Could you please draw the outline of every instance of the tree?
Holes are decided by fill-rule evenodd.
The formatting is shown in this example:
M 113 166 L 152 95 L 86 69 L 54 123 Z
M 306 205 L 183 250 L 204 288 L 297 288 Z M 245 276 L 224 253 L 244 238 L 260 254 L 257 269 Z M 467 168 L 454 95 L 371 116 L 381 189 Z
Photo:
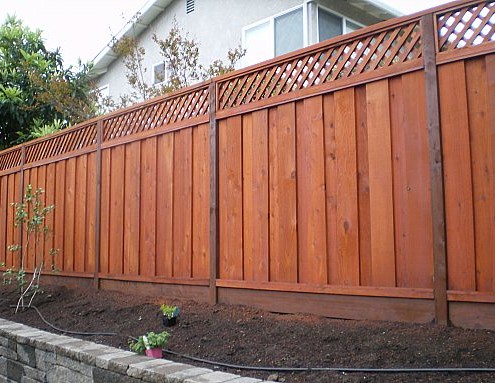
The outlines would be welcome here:
M 40 30 L 34 31 L 23 25 L 22 21 L 13 16 L 7 16 L 6 20 L 0 27 L 0 149 L 33 138 L 31 131 L 33 127 L 53 124 L 54 120 L 60 120 L 66 125 L 81 122 L 95 115 L 96 108 L 95 97 L 91 91 L 92 85 L 89 77 L 90 65 L 81 65 L 77 70 L 72 67 L 64 68 L 62 58 L 59 50 L 50 51 L 45 47 Z
M 154 34 L 152 39 L 158 46 L 169 75 L 165 81 L 159 84 L 151 85 L 145 81 L 146 68 L 142 65 L 146 53 L 144 48 L 140 46 L 135 38 L 126 36 L 114 42 L 113 49 L 121 58 L 126 69 L 126 79 L 132 90 L 130 94 L 120 96 L 120 100 L 116 102 L 108 98 L 104 102 L 104 107 L 108 110 L 126 106 L 130 103 L 140 101 L 186 87 L 196 81 L 208 79 L 234 70 L 237 62 L 245 55 L 245 51 L 239 46 L 228 51 L 226 62 L 218 59 L 206 67 L 199 63 L 200 50 L 198 42 L 192 38 L 179 27 L 174 17 L 171 30 L 165 38 L 161 39 L 158 35 Z

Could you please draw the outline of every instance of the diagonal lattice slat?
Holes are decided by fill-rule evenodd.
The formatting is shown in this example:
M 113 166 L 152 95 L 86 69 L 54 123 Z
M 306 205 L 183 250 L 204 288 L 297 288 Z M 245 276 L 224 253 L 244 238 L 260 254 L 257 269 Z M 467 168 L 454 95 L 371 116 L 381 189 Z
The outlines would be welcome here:
M 155 129 L 162 126 L 175 123 L 189 119 L 206 115 L 209 113 L 208 87 L 203 87 L 187 93 L 180 94 L 175 97 L 158 100 L 158 101 L 151 104 L 146 104 L 139 108 L 108 118 L 103 121 L 103 140 L 108 141 L 145 131 Z
M 438 45 L 438 51 L 443 52 L 461 48 L 475 46 L 486 43 L 495 41 L 495 2 L 488 2 L 484 1 L 477 4 L 464 7 L 437 15 Z
M 421 45 L 419 20 L 408 24 L 400 26 L 368 36 L 359 36 L 354 40 L 325 47 L 315 51 L 291 57 L 284 61 L 231 78 L 221 81 L 218 86 L 218 110 L 224 110 L 288 93 L 369 72 L 381 68 L 388 67 L 421 58 Z
M 22 149 L 20 148 L 19 148 L 7 151 L 0 154 L 0 171 L 6 170 L 12 168 L 20 166 L 22 162 Z
M 97 144 L 97 128 L 95 122 L 88 125 L 84 125 L 73 129 L 69 129 L 58 135 L 53 136 L 49 139 L 43 140 L 26 145 L 25 163 L 28 164 L 53 157 L 89 147 Z

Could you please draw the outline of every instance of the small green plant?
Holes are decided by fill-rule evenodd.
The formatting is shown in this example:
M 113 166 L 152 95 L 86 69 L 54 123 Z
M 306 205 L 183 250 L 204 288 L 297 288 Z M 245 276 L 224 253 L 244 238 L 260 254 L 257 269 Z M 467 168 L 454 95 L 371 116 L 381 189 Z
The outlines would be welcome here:
M 40 187 L 34 191 L 32 185 L 28 185 L 25 192 L 22 202 L 14 203 L 10 205 L 15 209 L 14 226 L 21 229 L 23 233 L 23 240 L 21 244 L 14 244 L 7 246 L 10 252 L 18 254 L 17 266 L 12 265 L 3 273 L 4 283 L 9 285 L 15 284 L 19 294 L 19 298 L 16 308 L 16 314 L 20 308 L 25 308 L 30 307 L 35 295 L 40 291 L 39 280 L 45 264 L 45 256 L 43 242 L 51 233 L 50 227 L 45 226 L 46 216 L 54 209 L 54 205 L 44 206 L 41 197 L 44 192 Z M 26 264 L 28 257 L 34 260 L 34 269 L 32 275 L 31 280 L 26 280 Z M 49 253 L 53 258 L 58 251 L 54 249 L 50 249 Z M 25 300 L 29 300 L 26 305 Z
M 168 342 L 170 335 L 167 331 L 164 331 L 160 333 L 149 332 L 145 335 L 140 336 L 137 340 L 133 339 L 129 341 L 129 346 L 131 351 L 141 354 L 144 354 L 145 350 L 149 350 L 155 348 L 161 348 L 165 346 Z
M 169 319 L 171 319 L 178 316 L 180 311 L 178 307 L 176 306 L 171 306 L 164 304 L 163 303 L 160 307 L 160 311 L 162 312 L 163 316 L 165 316 Z

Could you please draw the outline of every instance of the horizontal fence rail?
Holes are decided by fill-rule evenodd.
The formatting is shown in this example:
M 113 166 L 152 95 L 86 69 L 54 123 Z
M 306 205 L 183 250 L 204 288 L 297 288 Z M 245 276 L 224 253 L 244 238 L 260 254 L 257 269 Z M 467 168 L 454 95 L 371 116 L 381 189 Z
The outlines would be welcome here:
M 51 277 L 109 288 L 142 287 L 160 294 L 179 295 L 214 302 L 254 304 L 274 311 L 303 311 L 336 317 L 447 323 L 463 326 L 495 327 L 495 144 L 493 137 L 495 114 L 495 1 L 458 1 L 434 9 L 378 24 L 109 114 L 37 140 L 0 152 L 0 262 L 9 267 L 19 267 L 20 259 L 6 249 L 8 245 L 23 242 L 23 234 L 14 226 L 15 212 L 10 203 L 19 200 L 26 184 L 45 189 L 44 203 L 57 206 L 46 222 L 55 232 L 37 246 L 45 251 L 57 247 L 61 255 L 44 259 L 56 272 L 45 273 Z M 28 271 L 33 269 L 37 260 L 30 256 L 24 261 Z

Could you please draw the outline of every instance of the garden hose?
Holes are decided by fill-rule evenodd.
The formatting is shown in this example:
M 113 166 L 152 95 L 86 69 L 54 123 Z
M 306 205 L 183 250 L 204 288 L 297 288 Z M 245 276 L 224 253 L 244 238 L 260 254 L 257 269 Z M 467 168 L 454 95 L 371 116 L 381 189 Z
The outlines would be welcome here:
M 116 333 L 108 332 L 81 332 L 66 330 L 57 327 L 46 320 L 36 306 L 30 305 L 32 306 L 26 307 L 35 310 L 38 315 L 43 322 L 50 327 L 55 330 L 59 332 L 73 335 L 88 336 L 114 336 L 119 335 Z M 12 307 L 17 307 L 15 306 L 9 306 Z
M 358 368 L 336 367 L 278 367 L 256 366 L 246 366 L 212 361 L 205 359 L 190 356 L 172 351 L 167 349 L 163 349 L 164 352 L 178 357 L 216 366 L 240 370 L 265 371 L 270 372 L 333 372 L 356 373 L 463 373 L 467 372 L 476 373 L 495 373 L 495 368 Z
M 239 370 L 261 371 L 286 373 L 297 372 L 329 372 L 352 373 L 495 373 L 495 368 L 451 368 L 447 367 L 433 368 L 366 368 L 332 367 L 280 367 L 258 366 L 249 366 L 218 362 L 183 354 L 167 349 L 162 349 L 166 353 L 178 357 L 215 366 Z M 80 332 L 61 329 L 47 321 L 36 306 L 28 307 L 35 310 L 42 321 L 47 325 L 53 329 L 60 332 L 74 335 L 87 336 L 117 336 L 117 333 L 107 332 Z M 129 335 L 128 338 L 137 339 Z

